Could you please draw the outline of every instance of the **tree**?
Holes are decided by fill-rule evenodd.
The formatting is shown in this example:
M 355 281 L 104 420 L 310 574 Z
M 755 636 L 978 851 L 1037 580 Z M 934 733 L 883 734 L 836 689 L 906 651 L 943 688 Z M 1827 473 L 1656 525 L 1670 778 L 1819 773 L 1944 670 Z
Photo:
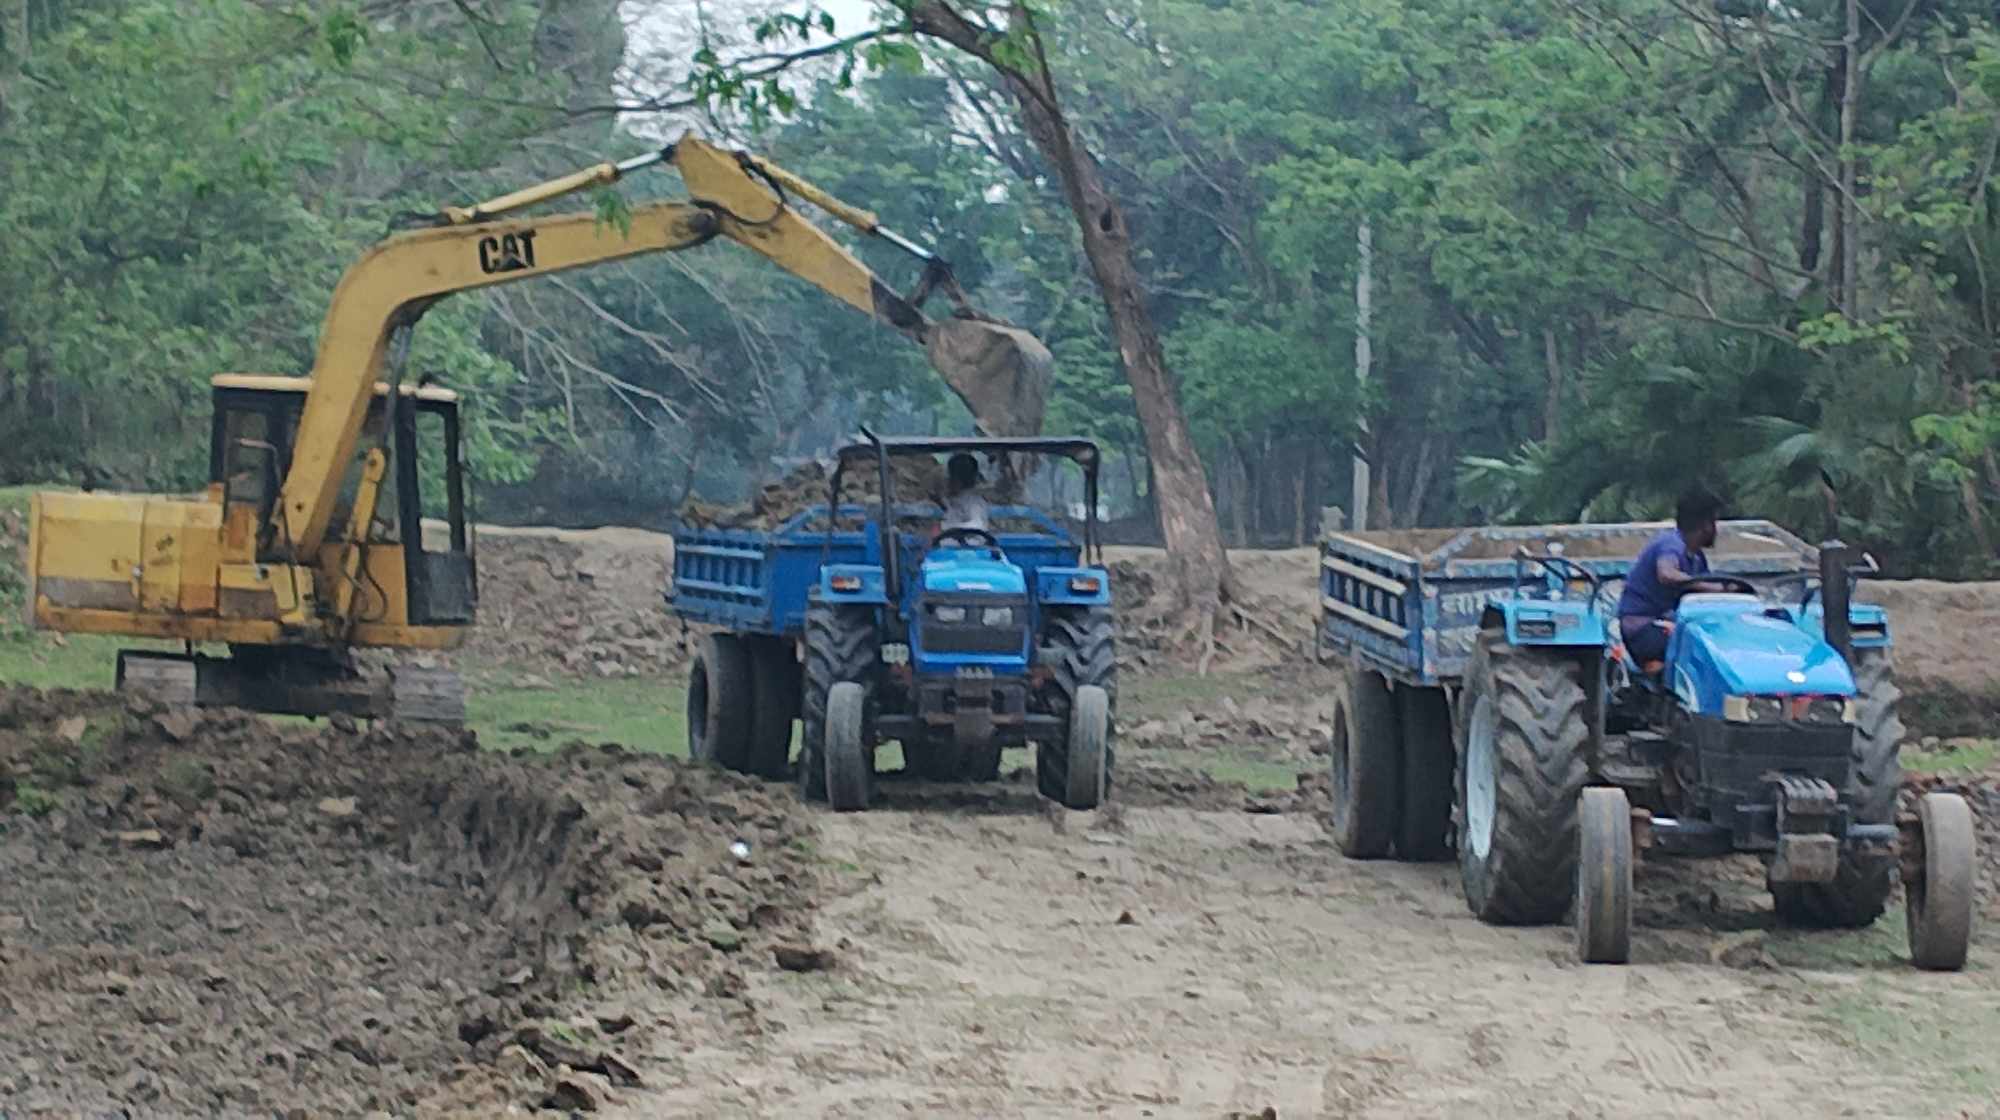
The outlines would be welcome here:
M 726 99 L 743 96 L 745 90 L 774 89 L 772 75 L 788 64 L 873 45 L 881 61 L 883 47 L 903 46 L 912 37 L 943 44 L 986 65 L 1004 90 L 1043 164 L 1053 171 L 1076 226 L 1109 321 L 1145 439 L 1154 479 L 1154 496 L 1174 580 L 1209 629 L 1229 590 L 1229 568 L 1206 472 L 1180 402 L 1178 387 L 1169 373 L 1159 331 L 1148 305 L 1146 286 L 1134 261 L 1133 238 L 1123 207 L 1107 187 L 1101 166 L 1065 113 L 1043 28 L 1050 15 L 1022 0 L 997 8 L 955 5 L 944 0 L 892 0 L 902 20 L 825 46 L 803 46 L 788 56 L 758 55 L 750 66 L 718 60 L 697 81 L 701 92 Z M 757 33 L 758 41 L 834 33 L 833 19 L 821 11 L 766 20 Z M 766 95 L 783 107 L 791 98 Z

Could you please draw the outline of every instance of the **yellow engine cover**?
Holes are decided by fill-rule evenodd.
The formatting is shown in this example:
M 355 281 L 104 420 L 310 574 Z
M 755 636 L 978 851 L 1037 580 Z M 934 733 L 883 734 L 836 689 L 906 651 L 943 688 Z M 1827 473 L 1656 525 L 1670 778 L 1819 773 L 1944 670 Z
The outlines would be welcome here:
M 30 589 L 40 622 L 41 606 L 147 614 L 211 615 L 215 613 L 221 525 L 220 506 L 207 500 L 143 495 L 40 493 L 31 497 Z
M 44 492 L 31 495 L 29 575 L 31 618 L 36 627 L 59 631 L 115 634 L 188 641 L 260 644 L 324 644 L 342 641 L 320 610 L 320 591 L 340 579 L 340 547 L 323 548 L 317 568 L 254 560 L 254 526 L 241 517 L 225 520 L 223 504 L 214 497 L 177 497 L 121 494 Z M 363 608 L 345 642 L 352 645 L 447 650 L 464 642 L 465 625 L 409 626 L 402 547 L 380 543 L 367 549 L 362 570 Z

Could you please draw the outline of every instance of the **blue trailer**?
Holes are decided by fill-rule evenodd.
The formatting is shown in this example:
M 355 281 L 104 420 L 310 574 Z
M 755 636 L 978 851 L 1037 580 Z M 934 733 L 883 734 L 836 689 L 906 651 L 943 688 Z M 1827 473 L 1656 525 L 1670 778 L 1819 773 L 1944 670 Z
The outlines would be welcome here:
M 1754 851 L 1767 857 L 1767 879 L 1779 917 L 1805 926 L 1864 926 L 1883 914 L 1896 874 L 1906 886 L 1913 961 L 1927 968 L 1960 968 L 1970 932 L 1973 858 L 1970 809 L 1954 795 L 1927 794 L 1910 820 L 1897 817 L 1900 739 L 1887 617 L 1880 607 L 1853 602 L 1853 587 L 1874 565 L 1837 541 L 1816 548 L 1766 520 L 1720 522 L 1704 589 L 1681 597 L 1662 661 L 1637 664 L 1624 646 L 1616 612 L 1619 585 L 1647 542 L 1671 524 L 1628 523 L 1333 533 L 1321 545 L 1318 653 L 1342 668 L 1330 754 L 1335 838 L 1351 858 L 1458 859 L 1467 903 L 1483 921 L 1539 925 L 1573 913 L 1583 960 L 1620 963 L 1630 956 L 1630 881 L 1635 850 L 1692 856 Z
M 932 779 L 993 780 L 1004 747 L 1034 743 L 1041 793 L 1072 808 L 1094 808 L 1110 781 L 1115 642 L 1109 575 L 1097 554 L 1094 518 L 1099 451 L 1090 440 L 1070 438 L 893 439 L 870 436 L 838 453 L 826 504 L 804 510 L 773 530 L 712 529 L 677 532 L 669 609 L 689 622 L 717 628 L 703 640 L 690 672 L 688 719 L 691 756 L 773 779 L 794 773 L 804 796 L 843 810 L 865 808 L 871 795 L 878 744 L 899 741 L 908 767 Z M 1081 539 L 1037 509 L 1015 505 L 990 510 L 991 529 L 941 527 L 936 503 L 898 501 L 889 462 L 899 456 L 963 455 L 1001 459 L 1056 455 L 1082 467 L 1088 501 Z M 859 469 L 876 478 L 882 495 L 874 506 L 841 502 L 842 486 Z M 798 764 L 789 762 L 794 720 L 802 725 Z

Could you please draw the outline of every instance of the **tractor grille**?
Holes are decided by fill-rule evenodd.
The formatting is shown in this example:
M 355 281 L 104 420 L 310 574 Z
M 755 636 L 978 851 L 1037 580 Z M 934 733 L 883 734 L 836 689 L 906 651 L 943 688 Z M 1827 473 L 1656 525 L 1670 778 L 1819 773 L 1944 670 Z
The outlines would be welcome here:
M 1026 598 L 971 594 L 925 596 L 921 606 L 921 642 L 925 652 L 941 654 L 1026 655 L 1028 633 L 1028 604 Z
M 1799 722 L 1765 725 L 1728 722 L 1699 716 L 1690 721 L 1693 743 L 1698 753 L 1703 800 L 1720 817 L 1739 804 L 1768 801 L 1768 789 L 1774 775 L 1786 775 L 1818 779 L 1838 790 L 1847 785 L 1854 731 L 1848 724 L 1818 725 Z

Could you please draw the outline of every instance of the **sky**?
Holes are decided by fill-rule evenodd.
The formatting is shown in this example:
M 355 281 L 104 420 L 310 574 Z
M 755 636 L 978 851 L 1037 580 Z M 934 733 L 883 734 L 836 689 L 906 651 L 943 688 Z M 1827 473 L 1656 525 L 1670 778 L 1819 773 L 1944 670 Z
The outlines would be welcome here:
M 810 5 L 804 0 L 626 0 L 619 9 L 628 31 L 624 98 L 643 97 L 669 91 L 687 77 L 687 60 L 696 49 L 700 16 L 705 12 L 712 30 L 719 35 L 735 36 L 748 43 L 750 22 L 762 14 L 783 11 L 803 14 Z M 820 0 L 816 7 L 834 16 L 837 34 L 847 35 L 874 25 L 874 0 Z M 696 123 L 690 118 L 675 119 L 657 114 L 624 116 L 622 124 L 633 133 L 662 140 Z

